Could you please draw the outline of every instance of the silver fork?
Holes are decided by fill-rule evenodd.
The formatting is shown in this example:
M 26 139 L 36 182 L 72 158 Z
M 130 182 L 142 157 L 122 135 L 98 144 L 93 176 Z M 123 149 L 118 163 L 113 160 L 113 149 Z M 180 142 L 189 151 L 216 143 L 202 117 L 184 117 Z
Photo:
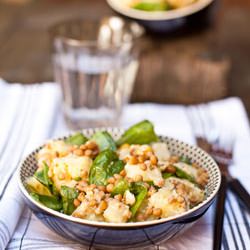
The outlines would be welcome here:
M 200 106 L 200 115 L 201 123 L 206 124 L 210 124 L 207 126 L 211 129 L 204 135 L 203 139 L 206 143 L 206 140 L 208 145 L 207 147 L 211 149 L 207 152 L 209 152 L 218 164 L 223 175 L 226 179 L 230 189 L 237 194 L 237 195 L 243 202 L 250 212 L 250 196 L 248 192 L 240 182 L 238 179 L 233 177 L 230 173 L 228 168 L 233 162 L 233 153 L 235 141 L 235 136 L 231 133 L 225 133 L 225 132 L 221 134 L 217 127 L 211 114 L 208 105 Z M 210 136 L 208 135 L 210 131 Z
M 232 164 L 233 158 L 233 153 L 234 139 L 232 134 L 226 135 L 223 139 L 218 129 L 215 124 L 211 114 L 210 115 L 209 106 L 205 104 L 195 108 L 188 108 L 189 116 L 198 146 L 199 146 L 206 151 L 214 158 L 218 165 L 221 171 L 222 175 L 221 185 L 220 189 L 218 193 L 214 221 L 214 228 L 213 232 L 214 234 L 213 249 L 216 250 L 221 249 L 222 236 L 224 215 L 226 192 L 229 186 L 245 204 L 250 212 L 250 196 L 246 190 L 239 181 L 231 176 L 228 167 Z

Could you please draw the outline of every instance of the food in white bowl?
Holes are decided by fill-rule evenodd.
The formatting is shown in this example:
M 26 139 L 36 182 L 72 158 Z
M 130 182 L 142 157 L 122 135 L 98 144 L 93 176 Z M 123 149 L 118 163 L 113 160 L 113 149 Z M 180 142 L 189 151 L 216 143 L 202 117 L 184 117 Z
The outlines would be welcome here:
M 174 29 L 182 25 L 186 22 L 188 17 L 193 15 L 209 7 L 214 0 L 145 0 L 107 0 L 107 2 L 112 9 L 123 16 L 131 18 L 137 21 L 147 29 L 152 31 L 161 32 L 168 31 L 171 27 Z
M 34 175 L 25 179 L 26 186 L 33 199 L 49 208 L 74 217 L 92 221 L 119 223 L 147 221 L 170 217 L 187 211 L 200 203 L 205 199 L 208 180 L 207 170 L 183 155 L 173 155 L 165 142 L 159 141 L 152 124 L 148 121 L 143 121 L 128 129 L 116 142 L 107 131 L 98 131 L 89 138 L 80 133 L 71 136 L 64 140 L 52 140 L 45 144 L 37 153 L 37 169 Z
M 145 11 L 166 11 L 180 8 L 185 7 L 198 1 L 200 0 L 125 0 L 124 3 L 127 6 L 134 9 Z

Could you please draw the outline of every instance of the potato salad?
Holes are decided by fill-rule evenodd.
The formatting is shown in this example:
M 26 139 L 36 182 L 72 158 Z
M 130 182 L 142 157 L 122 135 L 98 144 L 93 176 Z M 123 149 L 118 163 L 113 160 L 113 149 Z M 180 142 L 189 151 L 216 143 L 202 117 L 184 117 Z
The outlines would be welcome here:
M 184 155 L 172 155 L 168 148 L 166 143 L 160 141 L 151 122 L 145 120 L 130 127 L 118 140 L 114 140 L 112 136 L 106 131 L 96 132 L 92 137 L 88 138 L 83 133 L 77 133 L 64 140 L 53 140 L 45 144 L 37 154 L 37 170 L 34 175 L 26 180 L 26 185 L 32 198 L 49 208 L 74 217 L 90 220 L 116 223 L 133 222 L 155 220 L 168 217 L 182 213 L 203 201 L 205 197 L 205 187 L 208 181 L 208 175 L 205 169 L 193 162 Z

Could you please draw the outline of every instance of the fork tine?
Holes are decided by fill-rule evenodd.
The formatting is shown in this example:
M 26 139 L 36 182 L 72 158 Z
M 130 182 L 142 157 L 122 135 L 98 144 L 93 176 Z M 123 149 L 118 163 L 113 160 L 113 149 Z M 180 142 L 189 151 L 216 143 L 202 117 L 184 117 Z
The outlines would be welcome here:
M 212 116 L 209 104 L 205 104 L 207 105 L 200 106 L 199 112 L 200 116 L 201 121 L 202 120 L 203 124 L 209 124 L 207 127 L 207 132 L 206 136 L 207 140 L 211 145 L 210 152 L 216 160 L 224 164 L 227 163 L 227 165 L 231 165 L 233 161 L 232 156 L 233 145 L 234 145 L 233 135 L 225 130 L 220 130 L 216 124 L 216 122 Z
M 187 110 L 187 114 L 190 121 L 191 129 L 195 139 L 197 145 L 201 147 L 204 150 L 208 152 L 211 150 L 211 146 L 206 139 L 206 136 L 204 135 L 204 131 L 202 122 L 197 111 L 197 107 L 195 106 L 189 106 Z
M 220 134 L 218 129 L 213 118 L 211 113 L 209 104 L 201 104 L 198 108 L 198 112 L 199 118 L 201 121 L 203 125 L 204 135 L 208 142 L 214 145 L 219 145 L 219 140 Z

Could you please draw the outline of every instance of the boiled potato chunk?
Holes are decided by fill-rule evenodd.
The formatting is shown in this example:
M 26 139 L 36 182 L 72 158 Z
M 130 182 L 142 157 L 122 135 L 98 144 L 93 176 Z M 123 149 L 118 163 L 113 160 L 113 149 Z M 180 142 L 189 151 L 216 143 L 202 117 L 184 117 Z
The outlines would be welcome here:
M 88 157 L 84 156 L 81 156 L 81 157 L 71 154 L 65 157 L 53 159 L 51 166 L 52 170 L 52 179 L 56 186 L 59 191 L 62 184 L 73 188 L 77 181 L 79 181 L 83 175 L 88 176 L 90 168 L 92 164 L 92 159 Z
M 126 164 L 125 167 L 125 169 L 127 176 L 135 181 L 136 181 L 137 175 L 142 176 L 144 182 L 145 181 L 151 181 L 157 186 L 162 186 L 163 180 L 162 175 L 160 169 L 156 168 L 151 168 L 153 169 L 147 168 L 146 170 L 142 170 L 142 169 L 140 166 L 140 164 L 130 165 L 132 164 Z
M 109 222 L 118 223 L 127 222 L 127 221 L 130 217 L 131 213 L 128 206 L 121 202 L 115 199 L 110 199 L 108 202 L 108 206 L 103 215 L 105 219 L 105 221 Z

